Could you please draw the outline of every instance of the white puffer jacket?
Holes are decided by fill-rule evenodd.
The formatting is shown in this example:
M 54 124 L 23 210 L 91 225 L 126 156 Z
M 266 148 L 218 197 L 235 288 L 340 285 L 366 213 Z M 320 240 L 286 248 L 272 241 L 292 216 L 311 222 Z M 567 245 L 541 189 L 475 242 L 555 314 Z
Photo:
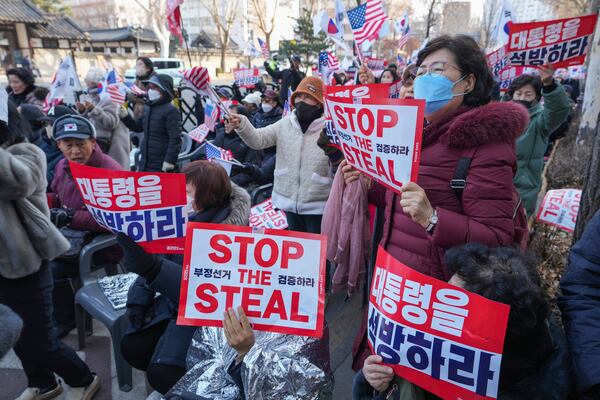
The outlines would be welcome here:
M 328 158 L 317 144 L 319 136 L 324 127 L 324 119 L 320 118 L 312 122 L 306 132 L 302 132 L 294 110 L 292 114 L 269 126 L 259 129 L 255 129 L 246 117 L 240 115 L 241 123 L 237 133 L 249 147 L 258 150 L 276 146 L 276 164 L 274 174 L 274 184 L 272 200 L 275 207 L 282 210 L 299 214 L 322 214 L 331 188 L 332 180 L 329 175 L 329 167 Z

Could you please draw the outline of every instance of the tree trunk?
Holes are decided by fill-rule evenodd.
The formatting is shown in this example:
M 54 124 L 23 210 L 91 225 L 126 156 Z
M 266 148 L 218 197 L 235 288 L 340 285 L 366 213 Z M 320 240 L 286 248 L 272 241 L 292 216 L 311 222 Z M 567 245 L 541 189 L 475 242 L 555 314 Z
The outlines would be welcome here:
M 271 45 L 270 40 L 272 32 L 272 31 L 270 32 L 264 32 L 265 36 L 265 41 L 268 49 L 271 50 Z
M 582 117 L 578 134 L 578 144 L 585 146 L 592 146 L 592 152 L 589 164 L 586 171 L 574 239 L 578 240 L 581 236 L 587 223 L 600 207 L 600 125 L 599 121 L 600 115 L 600 101 L 598 97 L 600 91 L 600 19 L 596 26 L 596 34 L 588 51 L 588 74 L 585 83 L 585 89 L 582 110 Z M 595 0 L 592 10 L 597 13 L 599 0 Z

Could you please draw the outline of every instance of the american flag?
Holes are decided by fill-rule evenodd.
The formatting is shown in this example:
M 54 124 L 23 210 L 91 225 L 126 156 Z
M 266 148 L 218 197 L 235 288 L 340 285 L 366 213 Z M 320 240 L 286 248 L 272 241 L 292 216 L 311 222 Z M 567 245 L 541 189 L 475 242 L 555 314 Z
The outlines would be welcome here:
M 319 53 L 319 58 L 318 67 L 319 73 L 324 74 L 327 72 L 329 64 L 328 57 L 328 53 L 323 51 Z
M 124 87 L 122 83 L 116 83 L 114 84 L 109 84 L 106 89 L 108 95 L 113 102 L 119 105 L 124 105 L 126 98 L 126 92 Z
M 331 52 L 328 52 L 327 55 L 328 55 L 328 59 L 329 69 L 333 71 L 336 70 L 338 70 L 340 67 L 340 63 L 336 56 Z
M 125 85 L 127 86 L 127 89 L 136 95 L 141 96 L 146 95 L 146 92 L 133 83 L 127 83 L 126 81 Z
M 287 99 L 284 104 L 283 108 L 283 112 L 282 117 L 285 117 L 291 114 L 291 98 L 292 92 L 291 88 L 288 88 L 288 95 Z
M 267 43 L 259 38 L 258 37 L 258 42 L 262 52 L 263 57 L 268 60 L 270 57 L 270 51 L 267 45 Z
M 367 2 L 351 10 L 347 11 L 347 13 L 354 36 L 357 43 L 360 44 L 372 38 L 376 35 L 387 18 L 382 6 L 382 0 L 367 0 Z
M 210 82 L 210 77 L 207 68 L 203 67 L 192 67 L 192 68 L 185 70 L 183 74 L 183 78 L 192 85 L 195 89 L 200 90 L 207 90 Z
M 219 117 L 219 111 L 218 107 L 211 102 L 207 101 L 204 110 L 205 115 L 204 119 L 204 123 L 210 131 L 214 131 Z
M 208 142 L 206 142 L 205 149 L 206 153 L 206 157 L 208 160 L 213 159 L 218 159 L 228 161 L 234 160 L 231 151 L 223 149 Z

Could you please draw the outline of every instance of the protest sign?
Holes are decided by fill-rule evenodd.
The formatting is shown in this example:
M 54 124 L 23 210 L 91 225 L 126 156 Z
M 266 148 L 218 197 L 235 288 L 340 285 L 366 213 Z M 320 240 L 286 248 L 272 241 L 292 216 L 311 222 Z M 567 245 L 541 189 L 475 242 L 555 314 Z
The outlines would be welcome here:
M 400 96 L 400 91 L 403 85 L 402 86 L 402 81 L 398 81 L 389 85 L 389 98 L 393 98 L 393 99 L 401 97 Z
M 185 226 L 187 219 L 186 179 L 184 174 L 164 173 L 150 173 L 108 170 L 86 166 L 70 162 L 71 173 L 80 191 L 86 206 L 97 223 L 114 233 L 122 232 L 128 235 L 148 252 L 162 254 L 183 252 Z
M 384 59 L 379 59 L 370 57 L 366 57 L 365 60 L 366 63 L 368 68 L 375 73 L 379 72 L 380 73 L 384 70 L 386 65 L 387 65 L 387 61 Z
M 507 46 L 507 55 L 510 65 L 517 66 L 539 66 L 549 63 L 555 68 L 584 64 L 586 54 L 596 25 L 597 15 L 589 15 L 578 17 L 555 20 L 523 23 L 511 23 L 509 30 L 509 42 Z
M 352 99 L 336 98 L 329 95 L 325 99 L 330 112 L 346 161 L 355 168 L 371 177 L 392 190 L 399 193 L 402 186 L 410 181 L 416 181 L 420 156 L 425 104 L 424 100 L 406 99 Z
M 395 374 L 444 399 L 493 399 L 497 397 L 501 360 L 510 307 L 490 300 L 429 276 L 419 273 L 396 260 L 380 247 L 377 256 L 370 295 L 367 331 L 369 345 L 372 351 L 383 358 L 383 363 L 393 368 Z
M 512 67 L 510 66 L 500 72 L 499 79 L 500 77 L 500 84 L 499 89 L 501 93 L 507 92 L 510 85 L 515 78 L 523 74 L 525 70 L 525 67 Z
M 275 209 L 273 207 L 272 200 L 269 199 L 251 208 L 249 222 L 249 226 L 257 228 L 280 229 L 286 229 L 288 226 L 286 215 L 284 211 Z
M 256 84 L 260 79 L 260 73 L 258 68 L 237 68 L 233 69 L 234 79 L 236 84 L 241 88 L 254 88 Z
M 572 79 L 585 79 L 586 73 L 586 68 L 583 64 L 578 66 L 569 66 L 568 69 L 568 76 Z
M 490 53 L 486 55 L 487 62 L 494 77 L 500 77 L 501 72 L 507 68 L 508 63 L 508 59 L 506 55 L 506 45 L 505 45 Z
M 223 314 L 226 310 L 242 306 L 254 329 L 279 333 L 322 337 L 324 317 L 324 303 L 326 238 L 322 235 L 267 229 L 263 233 L 247 227 L 189 222 L 188 225 L 177 323 L 181 325 L 222 327 Z
M 574 232 L 577 219 L 582 191 L 578 189 L 558 189 L 556 190 L 549 190 L 544 197 L 537 216 L 539 221 L 558 227 L 569 232 Z
M 371 84 L 369 85 L 329 86 L 325 85 L 323 91 L 324 98 L 328 95 L 338 98 L 354 99 L 373 98 L 387 98 L 389 95 L 389 89 L 387 84 Z M 329 111 L 327 107 L 327 102 L 324 105 L 325 130 L 332 147 L 340 148 L 340 143 Z
M 202 144 L 211 130 L 206 124 L 202 124 L 200 125 L 189 132 L 187 134 L 189 137 L 198 143 Z

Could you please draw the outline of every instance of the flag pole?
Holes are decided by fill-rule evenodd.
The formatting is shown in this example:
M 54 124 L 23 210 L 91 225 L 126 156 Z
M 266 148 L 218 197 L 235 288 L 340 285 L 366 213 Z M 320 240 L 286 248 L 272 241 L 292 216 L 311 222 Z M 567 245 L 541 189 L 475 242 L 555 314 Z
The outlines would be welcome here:
M 184 41 L 187 55 L 188 56 L 188 60 L 190 64 L 190 68 L 193 66 L 190 52 L 188 42 L 188 37 L 187 30 L 184 29 L 183 23 L 183 19 L 180 20 L 180 21 L 182 32 L 186 34 L 182 34 L 182 37 Z

